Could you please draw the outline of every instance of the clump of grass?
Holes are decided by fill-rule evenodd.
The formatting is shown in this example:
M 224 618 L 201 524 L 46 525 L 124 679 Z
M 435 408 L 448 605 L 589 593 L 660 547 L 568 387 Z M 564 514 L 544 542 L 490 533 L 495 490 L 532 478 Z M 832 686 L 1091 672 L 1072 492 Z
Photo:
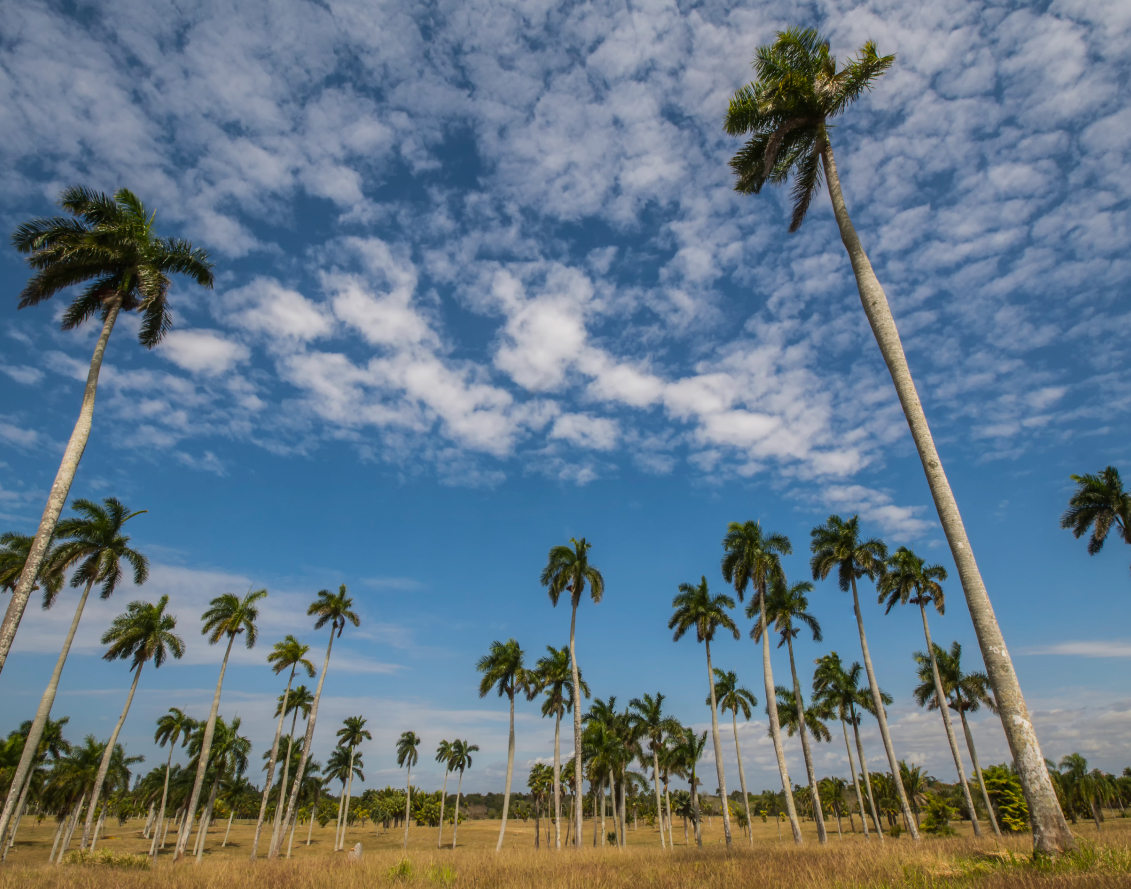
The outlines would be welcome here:
M 115 851 L 105 848 L 94 852 L 83 850 L 68 853 L 64 860 L 66 864 L 72 865 L 138 869 L 148 869 L 151 863 L 148 856 Z
M 456 879 L 456 871 L 449 865 L 437 865 L 433 864 L 429 869 L 427 873 L 428 880 L 434 884 L 446 887 L 453 885 Z
M 403 858 L 387 870 L 387 876 L 390 881 L 395 882 L 408 881 L 412 879 L 414 871 L 411 861 L 407 858 Z

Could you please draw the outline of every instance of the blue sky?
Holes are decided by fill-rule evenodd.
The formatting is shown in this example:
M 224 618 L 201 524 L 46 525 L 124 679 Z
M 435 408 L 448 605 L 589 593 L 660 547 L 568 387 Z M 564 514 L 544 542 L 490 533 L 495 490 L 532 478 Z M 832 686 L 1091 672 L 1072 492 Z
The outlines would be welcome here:
M 473 790 L 502 787 L 506 707 L 477 697 L 474 663 L 494 639 L 518 638 L 532 659 L 567 640 L 569 612 L 552 609 L 537 579 L 550 546 L 585 535 L 609 584 L 605 601 L 579 614 L 579 663 L 598 696 L 664 691 L 676 716 L 704 728 L 705 662 L 692 640 L 672 644 L 666 623 L 677 584 L 704 576 L 720 591 L 720 541 L 729 520 L 758 519 L 793 538 L 790 578 L 806 577 L 808 530 L 833 512 L 860 513 L 868 531 L 951 565 L 909 436 L 867 324 L 823 193 L 799 234 L 787 235 L 786 193 L 737 197 L 726 163 L 737 146 L 720 129 L 729 95 L 749 79 L 752 50 L 787 24 L 818 25 L 842 58 L 870 37 L 898 61 L 832 135 L 850 209 L 894 309 L 921 394 L 1048 757 L 1077 750 L 1112 771 L 1127 765 L 1128 556 L 1116 542 L 1095 559 L 1056 524 L 1077 473 L 1126 463 L 1129 374 L 1128 8 L 1117 2 L 788 4 L 302 3 L 3 3 L 0 73 L 0 223 L 48 214 L 62 186 L 130 187 L 157 211 L 161 231 L 192 239 L 216 258 L 215 291 L 175 284 L 176 330 L 151 354 L 136 346 L 136 319 L 122 320 L 109 348 L 91 442 L 72 492 L 148 509 L 131 530 L 154 564 L 151 582 L 89 609 L 54 712 L 71 716 L 70 736 L 108 733 L 123 701 L 126 669 L 99 661 L 98 635 L 131 598 L 169 593 L 189 648 L 185 660 L 144 676 L 123 740 L 156 765 L 152 721 L 170 705 L 206 712 L 220 654 L 200 638 L 198 616 L 213 595 L 268 587 L 260 647 L 237 655 L 222 700 L 263 750 L 278 682 L 263 664 L 271 642 L 292 631 L 323 651 L 303 612 L 319 588 L 348 584 L 364 621 L 335 650 L 316 741 L 323 760 L 342 717 L 364 714 L 375 734 L 365 753 L 367 785 L 397 784 L 393 739 L 414 728 L 431 750 L 442 737 L 466 737 L 484 748 L 467 782 Z M 0 254 L 4 320 L 0 351 L 0 514 L 7 529 L 32 530 L 76 414 L 94 333 L 57 330 L 62 304 L 15 312 L 26 270 L 12 250 Z M 915 614 L 884 613 L 864 594 L 869 639 L 881 684 L 892 693 L 896 752 L 951 780 L 939 718 L 913 709 L 910 653 L 924 644 Z M 0 732 L 30 716 L 58 647 L 73 595 L 51 612 L 29 611 L 1 680 Z M 798 646 L 802 665 L 831 649 L 859 658 L 850 599 L 826 581 L 810 597 L 826 641 Z M 771 788 L 777 780 L 762 718 L 741 731 L 750 786 Z M 932 620 L 936 641 L 961 640 L 973 665 L 977 649 L 957 582 L 949 583 L 947 615 Z M 713 656 L 763 698 L 759 656 L 748 639 L 720 642 Z M 552 726 L 519 705 L 520 770 L 552 752 Z M 984 763 L 1006 758 L 1000 726 L 983 717 L 975 727 Z M 847 770 L 836 743 L 818 752 L 822 773 Z M 421 783 L 440 780 L 430 756 Z

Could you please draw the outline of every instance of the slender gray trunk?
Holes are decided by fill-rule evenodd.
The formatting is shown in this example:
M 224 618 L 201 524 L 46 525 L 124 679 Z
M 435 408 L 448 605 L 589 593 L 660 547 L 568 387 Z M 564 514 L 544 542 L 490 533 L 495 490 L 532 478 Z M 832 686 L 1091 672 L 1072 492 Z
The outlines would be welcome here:
M 297 817 L 291 821 L 286 858 L 289 859 L 292 851 L 295 831 L 297 827 Z
M 583 781 L 582 748 L 581 739 L 582 734 L 581 723 L 581 694 L 579 674 L 575 645 L 576 616 L 579 596 L 571 592 L 571 602 L 572 608 L 569 647 L 570 652 L 573 696 L 574 746 L 574 769 L 575 793 L 580 795 Z M 580 849 L 582 845 L 582 806 L 577 804 L 574 808 L 574 826 L 575 846 Z
M 811 801 L 818 835 L 818 839 L 821 844 L 827 843 L 827 835 L 819 793 L 816 776 L 813 765 L 804 713 L 803 699 L 796 669 L 791 637 L 787 636 L 787 643 L 797 712 L 799 733 L 811 792 Z
M 16 817 L 10 833 L 10 840 L 6 842 L 0 840 L 3 845 L 3 852 L 0 856 L 0 862 L 6 861 L 8 850 L 14 845 L 15 837 L 27 805 L 27 798 L 30 792 L 30 786 L 38 766 L 34 765 L 28 772 L 19 795 L 15 811 L 19 813 Z
M 458 832 L 459 814 L 459 805 L 462 786 L 462 780 L 464 769 L 461 767 L 457 786 L 457 790 L 454 813 L 453 824 L 453 830 L 452 849 L 456 849 Z
M 822 157 L 836 220 L 854 272 L 862 304 L 894 384 L 919 455 L 959 575 L 1009 746 L 1029 809 L 1035 852 L 1053 854 L 1074 848 L 1074 840 L 1059 806 L 1014 668 L 976 562 L 957 504 L 937 451 L 906 358 L 888 301 L 852 224 L 844 200 L 831 146 L 826 140 Z
M 841 722 L 851 774 L 863 826 L 863 832 L 866 840 L 870 839 L 865 812 L 865 808 L 856 770 L 847 733 L 847 727 L 842 715 L 840 719 Z M 851 817 L 851 813 L 849 813 L 850 821 L 850 825 L 852 824 Z
M 740 784 L 743 795 L 745 812 L 747 821 L 747 834 L 750 845 L 753 847 L 752 824 L 747 787 L 745 778 L 737 729 L 737 705 L 732 711 L 732 721 L 736 746 L 736 753 L 740 780 Z
M 660 828 L 661 848 L 666 850 L 667 846 L 665 836 L 665 818 L 661 798 L 658 757 L 657 742 L 651 744 L 653 756 L 654 780 L 656 803 L 657 818 Z
M 170 739 L 170 749 L 167 766 L 157 824 L 152 841 L 150 852 L 150 858 L 156 858 L 158 851 L 158 836 L 160 833 L 160 844 L 163 848 L 165 838 L 168 828 L 167 823 L 162 830 L 167 801 L 173 751 L 176 737 Z
M 222 843 L 222 848 L 226 847 L 231 828 L 234 815 L 234 808 L 230 810 L 229 819 L 223 842 Z
M 155 808 L 155 804 L 151 800 L 148 810 L 142 838 L 146 839 L 150 839 L 150 834 L 152 826 L 154 822 Z
M 437 849 L 442 848 L 442 835 L 444 820 L 444 813 L 446 801 L 446 783 L 450 770 L 446 767 L 444 775 L 442 788 L 439 832 L 438 836 Z
M 874 826 L 882 844 L 885 836 L 875 803 L 868 770 L 859 731 L 859 717 L 853 712 L 852 721 L 860 766 L 864 781 Z M 864 821 L 863 810 L 861 816 Z
M 696 842 L 698 847 L 702 849 L 701 826 L 701 816 L 697 788 L 697 781 L 694 767 L 693 766 L 691 777 L 691 798 L 694 815 L 694 833 Z
M 993 807 L 989 798 L 984 779 L 964 709 L 959 698 L 959 712 L 969 753 L 970 753 L 975 773 L 995 836 L 1000 838 L 1001 834 Z
M 124 708 L 103 753 L 88 810 L 80 845 L 80 849 L 86 848 L 92 825 L 94 815 L 100 796 L 102 786 L 108 772 L 115 744 L 128 714 L 140 677 L 144 663 L 138 663 L 135 672 L 135 676 L 130 688 Z
M 513 764 L 515 748 L 514 711 L 514 689 L 509 692 L 509 733 L 507 766 L 501 827 L 496 847 L 496 853 L 502 849 L 507 823 L 513 771 Z M 575 702 L 575 710 L 578 709 Z
M 59 820 L 54 837 L 51 851 L 48 862 L 49 864 L 54 862 L 55 858 L 65 827 L 68 823 L 69 817 L 66 815 Z
M 285 691 L 280 715 L 269 758 L 264 788 L 250 855 L 250 860 L 255 861 L 270 795 L 280 742 L 282 729 L 289 700 L 289 694 L 297 667 L 297 662 L 292 668 Z M 280 788 L 280 794 L 286 786 L 285 777 Z M 281 808 L 277 802 L 276 809 Z
M 345 845 L 345 840 L 348 827 L 348 815 L 352 792 L 353 765 L 356 749 L 356 747 L 351 745 L 349 767 L 349 777 L 345 789 L 345 801 L 343 811 L 341 834 L 338 844 L 338 851 L 343 850 Z
M 560 851 L 562 847 L 561 824 L 560 752 L 560 734 L 561 708 L 559 707 L 555 720 L 554 759 L 553 772 L 554 787 L 553 794 L 554 816 L 555 849 Z
M 107 813 L 106 811 L 107 807 L 104 805 L 100 814 L 96 827 L 95 827 L 90 850 L 93 854 L 98 839 L 103 829 Z
M 199 836 L 199 840 L 196 852 L 196 860 L 198 864 L 201 861 L 206 843 L 207 834 L 213 814 L 215 801 L 218 793 L 220 782 L 219 768 L 217 768 L 217 776 L 212 789 L 204 812 L 200 823 Z
M 725 842 L 728 849 L 732 846 L 731 828 L 727 793 L 722 755 L 722 748 L 717 716 L 717 704 L 715 692 L 713 670 L 710 651 L 710 640 L 705 640 L 711 710 L 711 718 L 712 736 L 722 809 Z
M 68 826 L 63 842 L 55 862 L 56 865 L 60 865 L 66 854 L 71 842 L 84 805 L 88 794 L 85 791 L 82 795 Z
M 408 767 L 406 787 L 406 798 L 405 821 L 403 847 L 407 851 L 411 805 L 411 759 L 408 763 Z
M 107 343 L 120 310 L 121 297 L 117 296 L 108 305 L 101 333 L 92 356 L 79 416 L 67 445 L 19 580 L 12 594 L 0 628 L 0 673 L 2 671 L 31 592 L 35 587 L 38 575 L 90 435 L 99 375 Z
M 308 824 L 308 834 L 306 842 L 307 846 L 311 845 L 313 825 L 317 811 L 318 803 L 320 799 L 320 792 L 321 788 L 320 784 L 316 791 L 314 800 L 312 805 L 310 818 Z
M 763 662 L 767 707 L 772 738 L 783 788 L 786 807 L 792 830 L 795 843 L 799 845 L 803 842 L 799 825 L 781 738 L 780 724 L 776 701 L 776 692 L 772 670 L 769 646 L 768 624 L 765 605 L 766 592 L 763 588 L 760 592 L 760 610 L 761 632 L 763 647 Z
M 293 749 L 293 737 L 300 708 L 295 708 L 292 718 L 292 727 L 288 736 L 288 746 L 283 771 L 276 803 L 275 815 L 273 819 L 271 840 L 269 849 L 276 848 L 281 844 L 282 829 L 282 817 L 289 778 L 289 766 L 291 761 Z
M 668 840 L 669 848 L 674 849 L 674 845 L 672 821 L 672 811 L 670 795 L 670 789 L 665 778 L 665 799 L 667 820 Z

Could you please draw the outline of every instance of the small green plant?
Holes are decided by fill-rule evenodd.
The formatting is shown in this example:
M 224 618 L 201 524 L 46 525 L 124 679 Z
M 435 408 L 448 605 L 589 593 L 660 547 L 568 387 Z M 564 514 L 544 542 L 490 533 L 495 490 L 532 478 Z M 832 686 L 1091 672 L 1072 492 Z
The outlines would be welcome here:
M 889 832 L 890 837 L 898 839 L 902 835 L 903 831 L 903 828 L 898 822 L 890 827 Z
M 427 877 L 429 882 L 445 887 L 453 885 L 456 879 L 456 871 L 449 865 L 432 865 L 427 872 Z
M 67 864 L 89 866 L 97 866 L 134 869 L 148 869 L 150 865 L 150 860 L 148 856 L 113 851 L 108 849 L 103 849 L 95 852 L 79 851 L 68 853 L 65 859 Z
M 396 864 L 390 867 L 387 872 L 387 876 L 389 880 L 394 882 L 411 880 L 414 872 L 412 864 L 408 858 L 404 858 Z
M 928 799 L 925 816 L 922 825 L 923 832 L 937 836 L 953 836 L 957 833 L 949 824 L 950 820 L 958 816 L 957 810 L 946 803 L 941 796 L 935 795 Z
M 616 845 L 617 840 L 615 831 L 609 831 L 606 836 L 606 840 L 609 845 Z
M 986 790 L 996 810 L 999 826 L 1011 832 L 1021 832 L 1029 829 L 1029 814 L 1018 777 L 1008 765 L 994 765 L 983 770 Z

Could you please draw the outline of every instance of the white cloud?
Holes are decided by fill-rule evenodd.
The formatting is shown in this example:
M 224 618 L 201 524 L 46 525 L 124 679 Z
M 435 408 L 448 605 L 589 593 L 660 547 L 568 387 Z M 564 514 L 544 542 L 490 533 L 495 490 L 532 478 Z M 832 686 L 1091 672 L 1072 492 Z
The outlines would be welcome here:
M 580 447 L 606 451 L 611 450 L 618 444 L 619 430 L 616 422 L 607 418 L 594 417 L 583 414 L 562 414 L 554 422 L 549 433 L 550 439 L 562 439 Z
M 1131 658 L 1131 640 L 1097 640 L 1069 640 L 1042 646 L 1029 646 L 1021 649 L 1020 654 L 1033 655 L 1070 656 L 1092 658 Z
M 250 357 L 250 351 L 245 345 L 228 339 L 216 331 L 206 330 L 178 329 L 167 333 L 159 348 L 161 353 L 180 368 L 211 377 L 224 374 L 240 363 L 244 362 Z
M 865 520 L 879 525 L 884 532 L 899 539 L 913 540 L 921 537 L 935 526 L 935 521 L 920 517 L 928 512 L 925 506 L 899 506 L 893 503 L 890 494 L 858 485 L 832 485 L 824 487 L 819 499 L 830 508 L 842 511 L 858 512 Z

